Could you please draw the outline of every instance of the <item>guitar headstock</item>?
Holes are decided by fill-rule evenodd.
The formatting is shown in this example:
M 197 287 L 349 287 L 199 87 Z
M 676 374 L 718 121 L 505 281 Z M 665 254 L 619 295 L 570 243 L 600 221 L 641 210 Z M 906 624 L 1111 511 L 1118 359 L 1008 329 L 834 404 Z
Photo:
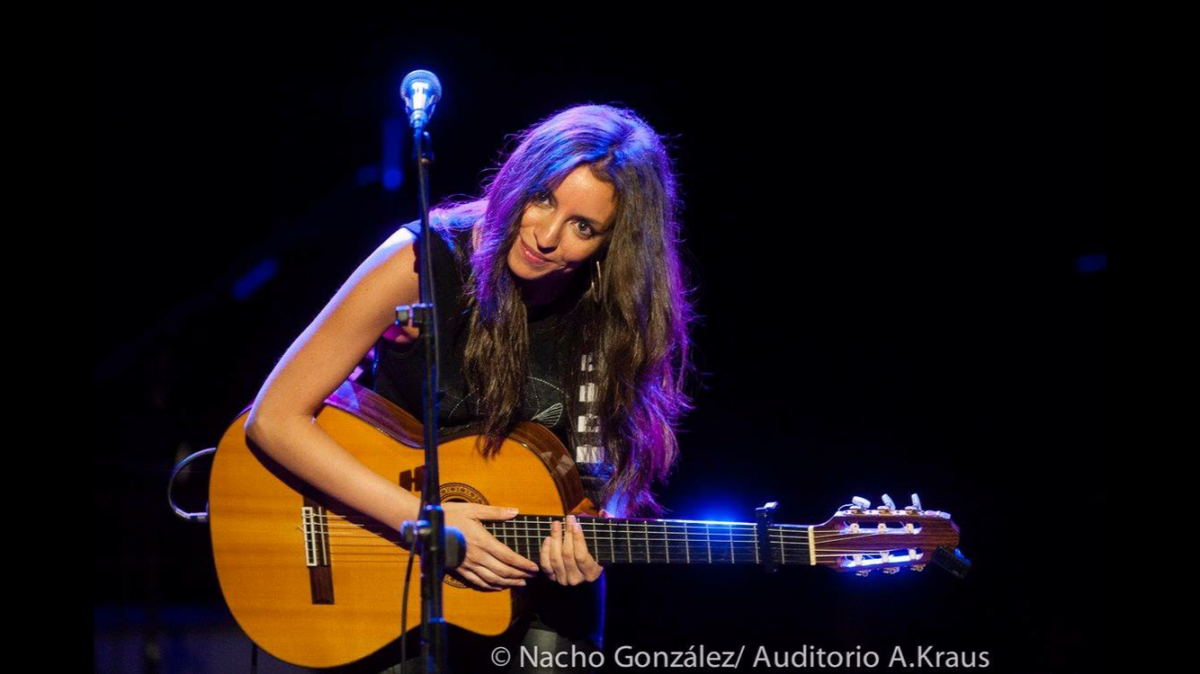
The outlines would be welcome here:
M 876 569 L 890 575 L 906 567 L 922 572 L 928 563 L 933 562 L 961 579 L 970 570 L 970 562 L 958 552 L 959 529 L 947 512 L 924 509 L 918 496 L 913 493 L 911 505 L 899 509 L 885 493 L 882 504 L 875 508 L 865 499 L 855 497 L 854 502 L 843 506 L 825 523 L 814 527 L 811 535 L 814 562 L 841 572 L 854 572 L 864 577 Z

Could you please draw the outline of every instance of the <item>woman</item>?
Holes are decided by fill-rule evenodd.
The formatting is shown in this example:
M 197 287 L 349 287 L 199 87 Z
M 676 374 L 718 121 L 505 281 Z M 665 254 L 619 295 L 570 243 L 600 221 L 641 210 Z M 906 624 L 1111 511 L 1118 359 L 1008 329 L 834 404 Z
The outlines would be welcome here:
M 632 112 L 607 105 L 570 107 L 527 130 L 477 200 L 448 205 L 431 214 L 442 351 L 440 426 L 481 422 L 488 439 L 481 451 L 493 453 L 516 420 L 537 420 L 553 429 L 573 450 L 593 502 L 621 515 L 659 512 L 650 487 L 665 478 L 677 456 L 675 425 L 689 404 L 682 385 L 689 370 L 687 326 L 693 316 L 679 253 L 675 178 L 661 138 Z M 363 466 L 310 420 L 321 404 L 377 342 L 375 389 L 420 417 L 422 355 L 411 347 L 417 331 L 393 326 L 395 306 L 418 301 L 417 222 L 402 227 L 361 265 L 285 355 L 264 384 L 248 420 L 246 433 L 270 456 L 324 492 L 394 528 L 418 517 L 418 498 Z M 512 517 L 512 510 L 464 503 L 445 503 L 447 523 L 461 530 L 468 542 L 467 560 L 455 571 L 461 579 L 483 590 L 529 585 L 535 599 L 530 619 L 499 639 L 549 649 L 601 647 L 603 599 L 602 570 L 588 552 L 578 523 L 556 524 L 536 563 L 521 557 L 491 536 L 479 521 Z M 496 642 L 455 630 L 450 635 L 451 662 L 487 653 Z

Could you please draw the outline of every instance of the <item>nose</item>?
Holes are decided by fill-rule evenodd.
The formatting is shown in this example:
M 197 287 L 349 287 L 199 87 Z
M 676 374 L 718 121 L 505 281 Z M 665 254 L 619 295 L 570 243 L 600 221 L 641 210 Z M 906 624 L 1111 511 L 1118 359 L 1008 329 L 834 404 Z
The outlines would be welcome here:
M 544 253 L 554 251 L 558 246 L 564 224 L 563 220 L 557 217 L 547 218 L 536 225 L 534 229 L 534 234 L 535 242 L 540 252 Z

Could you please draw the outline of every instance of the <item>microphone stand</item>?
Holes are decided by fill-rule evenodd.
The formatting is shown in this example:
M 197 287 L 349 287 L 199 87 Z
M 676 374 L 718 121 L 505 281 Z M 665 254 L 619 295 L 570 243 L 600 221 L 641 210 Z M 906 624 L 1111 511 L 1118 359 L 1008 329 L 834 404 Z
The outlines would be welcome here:
M 411 544 L 413 552 L 420 554 L 422 612 L 421 655 L 426 673 L 447 673 L 446 626 L 443 610 L 442 586 L 447 564 L 447 543 L 444 511 L 441 506 L 438 452 L 438 388 L 439 350 L 438 325 L 432 262 L 432 232 L 429 215 L 428 165 L 432 162 L 431 140 L 422 120 L 413 120 L 414 153 L 417 163 L 419 200 L 422 229 L 421 242 L 420 301 L 417 305 L 397 307 L 397 324 L 410 324 L 420 329 L 419 339 L 423 342 L 426 362 L 426 375 L 423 396 L 424 404 L 425 481 L 422 488 L 424 505 L 418 522 L 404 527 L 404 540 Z M 457 559 L 461 559 L 466 543 L 459 540 Z

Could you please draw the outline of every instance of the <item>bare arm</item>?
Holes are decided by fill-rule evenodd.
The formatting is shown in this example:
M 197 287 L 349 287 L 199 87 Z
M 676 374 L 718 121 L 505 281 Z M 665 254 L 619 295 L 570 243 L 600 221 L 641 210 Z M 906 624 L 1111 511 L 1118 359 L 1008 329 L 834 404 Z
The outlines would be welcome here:
M 417 302 L 419 294 L 412 233 L 402 228 L 364 261 L 278 362 L 257 396 L 246 424 L 247 434 L 262 450 L 302 479 L 335 498 L 397 530 L 403 521 L 417 519 L 419 498 L 367 468 L 314 423 L 313 416 L 330 393 L 344 381 L 383 332 L 393 323 L 396 305 Z
M 419 498 L 369 469 L 314 423 L 313 416 L 331 392 L 344 381 L 378 337 L 394 322 L 396 305 L 414 303 L 420 298 L 414 238 L 411 232 L 402 228 L 362 263 L 311 324 L 290 347 L 265 382 L 251 410 L 246 427 L 248 437 L 275 460 L 315 488 L 398 531 L 404 521 L 418 519 Z M 480 523 L 481 519 L 508 519 L 517 513 L 503 508 L 463 503 L 445 503 L 447 523 L 462 530 L 468 542 L 467 559 L 457 572 L 475 585 L 487 589 L 526 584 L 523 579 L 538 571 L 538 565 L 525 559 L 497 540 Z

